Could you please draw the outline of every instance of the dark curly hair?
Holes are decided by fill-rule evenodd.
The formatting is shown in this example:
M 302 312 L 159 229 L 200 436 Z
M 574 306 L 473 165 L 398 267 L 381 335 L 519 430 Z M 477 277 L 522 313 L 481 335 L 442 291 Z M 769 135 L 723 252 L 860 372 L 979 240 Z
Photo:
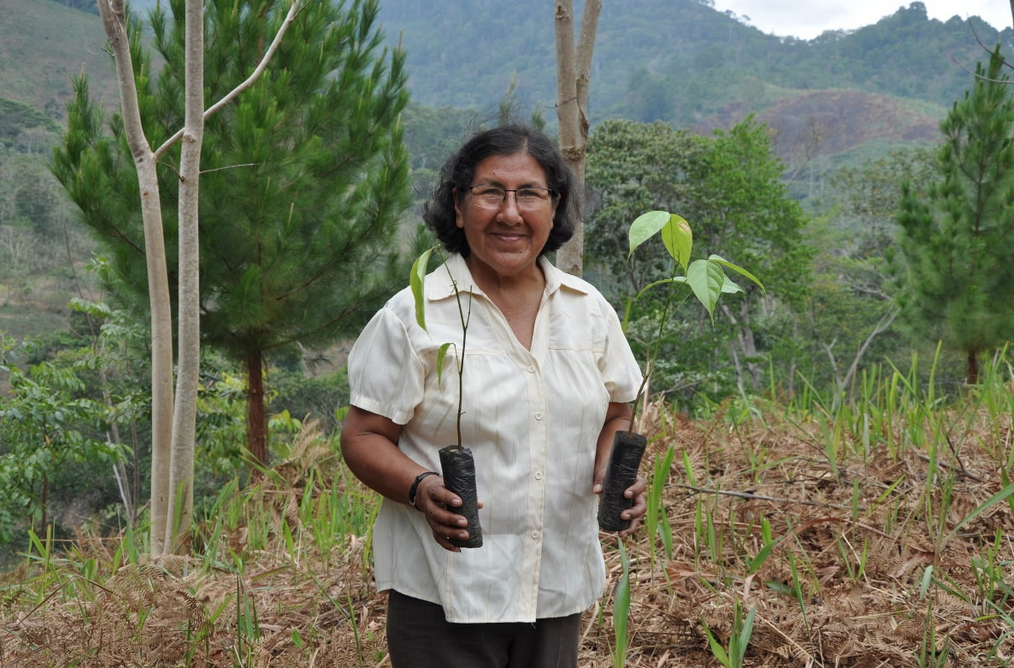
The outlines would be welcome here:
M 471 185 L 478 163 L 492 156 L 506 156 L 524 152 L 534 158 L 542 167 L 545 172 L 548 187 L 556 193 L 558 201 L 552 229 L 540 255 L 557 250 L 573 236 L 576 212 L 572 198 L 573 176 L 556 145 L 545 134 L 531 127 L 513 124 L 498 127 L 478 133 L 463 145 L 441 168 L 439 184 L 435 187 L 431 201 L 426 205 L 423 216 L 426 225 L 432 229 L 447 252 L 457 252 L 468 258 L 470 250 L 463 230 L 457 226 L 454 193 L 456 188 L 460 193 Z

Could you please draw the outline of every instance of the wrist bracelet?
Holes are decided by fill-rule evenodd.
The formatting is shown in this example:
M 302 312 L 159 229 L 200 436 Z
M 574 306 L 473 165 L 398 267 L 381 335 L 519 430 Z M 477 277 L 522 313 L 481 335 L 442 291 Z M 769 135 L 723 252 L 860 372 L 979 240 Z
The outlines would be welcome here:
M 409 504 L 415 507 L 416 503 L 416 498 L 419 484 L 426 477 L 434 475 L 441 475 L 437 472 L 433 471 L 425 471 L 417 476 L 414 480 L 409 490 L 408 497 Z

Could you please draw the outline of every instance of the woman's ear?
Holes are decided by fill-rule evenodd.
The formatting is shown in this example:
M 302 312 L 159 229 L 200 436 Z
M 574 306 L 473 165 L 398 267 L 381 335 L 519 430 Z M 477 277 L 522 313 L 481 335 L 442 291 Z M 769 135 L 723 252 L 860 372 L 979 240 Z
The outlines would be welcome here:
M 452 197 L 454 202 L 454 206 L 456 214 L 456 226 L 463 229 L 464 225 L 462 209 L 462 204 L 460 200 L 458 189 L 456 187 L 452 189 Z

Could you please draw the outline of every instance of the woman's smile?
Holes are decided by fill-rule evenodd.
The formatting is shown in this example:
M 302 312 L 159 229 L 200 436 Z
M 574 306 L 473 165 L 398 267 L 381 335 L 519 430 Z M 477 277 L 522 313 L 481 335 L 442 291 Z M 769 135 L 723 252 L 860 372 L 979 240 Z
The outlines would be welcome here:
M 542 193 L 547 191 L 545 171 L 536 159 L 524 152 L 507 155 L 494 155 L 479 162 L 476 167 L 471 188 L 456 197 L 457 225 L 464 230 L 470 251 L 467 261 L 478 282 L 484 279 L 500 281 L 529 278 L 532 272 L 539 272 L 537 260 L 548 239 L 556 209 L 556 201 L 552 196 L 540 201 L 526 196 L 526 188 Z M 502 196 L 501 202 L 482 193 L 491 189 Z M 518 190 L 522 190 L 522 205 L 517 198 Z M 474 194 L 477 189 L 481 192 L 478 197 Z

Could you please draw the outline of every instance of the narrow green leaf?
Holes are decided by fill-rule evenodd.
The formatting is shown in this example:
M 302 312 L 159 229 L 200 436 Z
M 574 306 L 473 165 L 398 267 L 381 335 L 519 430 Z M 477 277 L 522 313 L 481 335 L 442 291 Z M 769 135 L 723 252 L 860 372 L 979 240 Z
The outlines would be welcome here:
M 441 345 L 438 350 L 437 355 L 437 364 L 438 384 L 442 382 L 442 373 L 445 361 L 447 351 L 453 344 L 449 342 Z
M 410 277 L 410 288 L 414 299 L 417 324 L 425 330 L 426 329 L 425 318 L 425 298 L 424 289 L 425 277 L 428 270 L 429 260 L 434 248 L 429 248 L 417 257 L 412 266 Z
M 763 564 L 769 556 L 776 543 L 770 542 L 765 544 L 750 562 L 748 569 L 748 573 L 755 573 Z
M 754 624 L 754 620 L 756 609 L 756 605 L 749 610 L 739 635 L 739 645 L 737 649 L 736 666 L 742 666 L 746 651 L 751 637 Z
M 725 650 L 710 630 L 707 624 L 701 619 L 701 623 L 707 635 L 712 653 L 718 659 L 721 664 L 727 668 L 731 668 L 731 662 Z
M 670 222 L 670 213 L 663 211 L 650 211 L 641 215 L 632 223 L 628 232 L 629 242 L 629 248 L 628 259 L 633 254 L 634 250 L 661 230 Z
M 619 549 L 623 573 L 617 585 L 614 604 L 614 613 L 613 617 L 616 648 L 614 659 L 614 665 L 620 668 L 626 664 L 625 660 L 628 643 L 628 619 L 631 597 L 629 574 L 629 561 L 623 542 L 619 540 Z
M 1014 484 L 1009 484 L 977 507 L 972 512 L 957 523 L 944 539 L 943 544 L 949 542 L 958 532 L 961 528 L 983 512 L 999 502 L 1014 494 Z

